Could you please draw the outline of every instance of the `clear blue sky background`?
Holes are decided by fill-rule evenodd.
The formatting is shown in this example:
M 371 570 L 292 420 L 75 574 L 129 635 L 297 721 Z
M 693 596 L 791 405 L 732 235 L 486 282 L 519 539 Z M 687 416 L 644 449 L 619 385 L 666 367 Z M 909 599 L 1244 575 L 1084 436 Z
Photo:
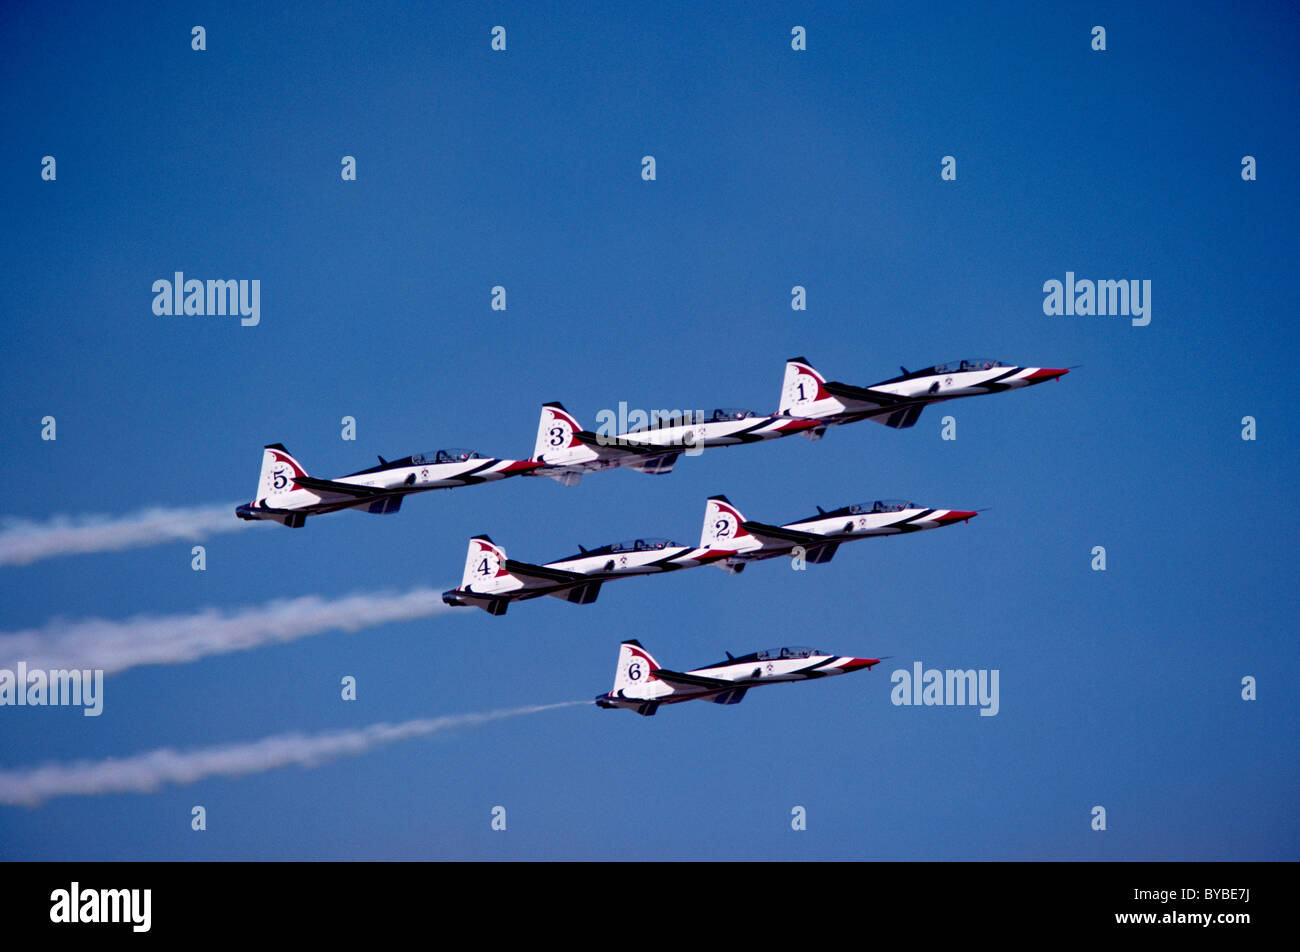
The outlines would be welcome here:
M 608 7 L 586 4 L 116 6 L 7 4 L 0 16 L 2 374 L 4 514 L 32 518 L 250 499 L 264 442 L 283 441 L 315 475 L 338 476 L 386 457 L 447 445 L 527 458 L 541 402 L 559 399 L 587 422 L 603 407 L 776 407 L 784 358 L 803 353 L 832 378 L 862 384 L 963 355 L 1077 370 L 1057 384 L 930 409 L 910 431 L 862 423 L 803 440 L 711 452 L 660 478 L 616 470 L 569 489 L 535 478 L 412 497 L 393 518 L 351 513 L 207 539 L 207 572 L 191 572 L 188 543 L 0 568 L 4 631 L 69 619 L 254 606 L 276 597 L 456 586 L 468 536 L 487 531 L 517 558 L 540 561 L 636 534 L 696 541 L 705 497 L 723 491 L 753 519 L 787 522 L 824 507 L 894 495 L 945 508 L 992 507 L 966 526 L 842 547 L 834 562 L 798 573 L 776 560 L 732 578 L 710 568 L 607 586 L 595 606 L 529 601 L 500 619 L 472 611 L 111 676 L 102 718 L 67 709 L 0 709 L 0 767 L 107 757 L 594 696 L 610 687 L 619 640 L 637 636 L 665 666 L 692 667 L 734 652 L 793 642 L 890 660 L 867 674 L 753 692 L 741 706 L 679 705 L 649 719 L 582 706 L 397 744 L 354 759 L 142 794 L 57 799 L 36 810 L 0 807 L 0 857 L 15 859 L 573 858 L 578 859 L 1298 859 L 1296 612 L 1297 13 L 1285 4 L 790 5 Z M 891 706 L 889 672 L 913 663 L 1000 670 L 1001 712 Z M 153 315 L 150 284 L 174 273 L 262 280 L 262 322 Z M 1043 315 L 1042 282 L 1065 275 L 1152 280 L 1152 321 Z M 339 700 L 340 677 L 358 678 L 359 701 Z M 508 52 L 488 49 L 493 25 L 508 27 Z M 208 831 L 189 830 L 191 805 L 207 807 Z M 957 157 L 958 181 L 940 181 L 941 156 Z M 808 52 L 789 49 L 794 24 L 808 28 Z M 342 155 L 357 157 L 358 181 L 340 181 Z M 57 183 L 39 179 L 44 154 L 58 158 Z M 44 415 L 58 418 L 58 442 L 39 440 Z M 808 311 L 790 310 L 793 285 L 808 287 Z M 506 313 L 488 309 L 496 284 L 509 289 Z M 943 414 L 958 418 L 958 440 L 939 439 Z M 207 52 L 190 50 L 192 25 L 207 27 Z M 1245 154 L 1258 157 L 1259 181 L 1240 179 Z M 1107 27 L 1108 50 L 1090 50 L 1092 25 Z M 1107 547 L 1108 571 L 1089 570 L 1094 545 Z M 644 154 L 657 157 L 658 181 L 640 180 Z M 496 804 L 508 808 L 506 833 L 488 827 Z M 356 442 L 339 439 L 343 415 L 357 418 Z M 790 830 L 792 806 L 807 808 L 807 831 Z M 1095 804 L 1109 812 L 1104 834 L 1089 829 Z M 1258 678 L 1258 701 L 1240 699 L 1245 675 Z M 1258 419 L 1258 440 L 1240 439 L 1244 415 Z

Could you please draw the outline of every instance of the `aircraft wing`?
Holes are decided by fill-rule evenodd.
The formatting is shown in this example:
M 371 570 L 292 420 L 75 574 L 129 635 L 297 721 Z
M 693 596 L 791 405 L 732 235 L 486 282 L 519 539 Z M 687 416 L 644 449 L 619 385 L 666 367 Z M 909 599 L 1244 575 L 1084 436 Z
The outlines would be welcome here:
M 824 389 L 834 396 L 847 399 L 859 403 L 871 404 L 881 408 L 886 408 L 912 402 L 912 398 L 901 397 L 875 390 L 842 383 L 837 381 L 832 381 L 824 384 Z
M 825 544 L 827 540 L 824 536 L 792 529 L 747 520 L 741 524 L 744 529 L 757 537 L 790 542 L 806 548 Z
M 866 388 L 859 387 L 838 382 L 829 382 L 823 385 L 827 391 L 836 397 L 866 406 L 866 418 L 893 428 L 908 428 L 915 425 L 926 404 L 940 398 L 919 399 L 915 397 L 901 397 Z M 859 413 L 858 407 L 848 406 L 849 412 Z
M 593 579 L 586 575 L 534 564 L 507 559 L 504 564 L 505 570 L 511 574 L 522 580 L 540 581 L 549 583 L 565 585 L 576 585 L 589 583 Z
M 392 494 L 391 490 L 339 482 L 306 476 L 298 476 L 293 479 L 294 483 L 303 488 L 318 491 L 350 496 L 360 499 L 365 499 Z
M 615 450 L 623 450 L 637 455 L 652 456 L 661 456 L 671 453 L 681 453 L 680 449 L 643 443 L 631 440 L 624 437 L 601 437 L 590 431 L 579 431 L 574 433 L 574 437 L 580 442 L 594 449 Z
M 673 671 L 661 668 L 653 671 L 654 676 L 671 684 L 675 685 L 713 689 L 731 690 L 737 686 L 735 682 L 727 680 L 705 677 L 697 675 Z

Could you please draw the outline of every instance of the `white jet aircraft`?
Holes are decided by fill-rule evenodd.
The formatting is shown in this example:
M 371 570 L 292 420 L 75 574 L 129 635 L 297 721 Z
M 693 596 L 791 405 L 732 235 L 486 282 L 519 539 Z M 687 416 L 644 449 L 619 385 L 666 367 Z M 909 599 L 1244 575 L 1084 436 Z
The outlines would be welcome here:
M 666 539 L 645 538 L 589 549 L 581 548 L 578 554 L 540 565 L 508 559 L 504 550 L 484 534 L 470 539 L 461 587 L 442 594 L 443 601 L 450 606 L 477 606 L 493 615 L 503 615 L 511 602 L 548 595 L 579 604 L 589 604 L 595 601 L 604 582 L 626 577 L 659 573 L 694 567 L 727 557 L 730 553 L 682 546 Z
M 253 502 L 238 506 L 235 513 L 243 520 L 272 520 L 293 528 L 301 528 L 309 516 L 353 508 L 376 514 L 390 514 L 398 511 L 404 496 L 412 493 L 457 487 L 497 480 L 528 472 L 539 467 L 535 462 L 481 457 L 477 452 L 461 449 L 445 449 L 391 461 L 379 457 L 380 465 L 332 480 L 311 478 L 281 443 L 265 446 L 256 498 Z
M 902 375 L 867 387 L 860 387 L 827 380 L 801 356 L 787 361 L 778 413 L 792 417 L 816 419 L 825 425 L 838 425 L 868 419 L 895 428 L 907 428 L 915 425 L 924 407 L 947 400 L 1021 388 L 1065 376 L 1070 370 L 1012 366 L 993 360 L 962 360 L 910 372 L 901 367 Z
M 653 716 L 660 705 L 693 700 L 706 700 L 725 705 L 739 704 L 751 687 L 815 679 L 870 668 L 881 660 L 839 656 L 817 649 L 802 647 L 787 647 L 764 650 L 738 657 L 727 654 L 726 660 L 683 673 L 661 668 L 636 639 L 621 643 L 613 690 L 594 699 L 597 706 L 606 709 L 631 709 L 644 716 Z
M 797 546 L 808 563 L 823 564 L 831 561 L 840 543 L 857 539 L 902 534 L 938 528 L 977 516 L 977 511 L 934 509 L 899 500 L 881 500 L 827 511 L 818 506 L 818 515 L 784 525 L 773 525 L 747 520 L 725 496 L 717 495 L 708 499 L 700 546 L 712 550 L 732 549 L 727 559 L 714 561 L 718 566 L 731 573 L 740 573 L 748 562 L 792 555 Z
M 530 475 L 550 477 L 568 486 L 576 485 L 583 474 L 616 467 L 626 467 L 648 474 L 665 474 L 671 471 L 682 452 L 691 455 L 707 448 L 738 445 L 775 439 L 799 433 L 815 439 L 823 433 L 826 425 L 821 421 L 800 419 L 795 415 L 759 415 L 751 410 L 736 408 L 716 408 L 703 420 L 672 418 L 659 424 L 635 428 L 619 435 L 588 432 L 559 402 L 544 404 L 541 412 L 533 459 L 541 465 Z

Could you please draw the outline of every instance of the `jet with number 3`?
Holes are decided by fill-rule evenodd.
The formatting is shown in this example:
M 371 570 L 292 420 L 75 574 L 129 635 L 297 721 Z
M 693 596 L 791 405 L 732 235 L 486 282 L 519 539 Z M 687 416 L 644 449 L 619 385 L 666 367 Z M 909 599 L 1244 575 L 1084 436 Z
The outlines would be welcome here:
M 634 428 L 619 434 L 595 433 L 587 430 L 557 401 L 542 407 L 533 459 L 540 466 L 529 475 L 550 477 L 567 486 L 577 485 L 583 474 L 622 466 L 644 473 L 656 475 L 670 473 L 680 455 L 697 455 L 707 448 L 740 445 L 800 434 L 816 439 L 824 432 L 825 424 L 815 420 L 799 419 L 797 415 L 762 415 L 742 408 L 720 408 L 702 416 L 690 413 L 672 416 L 663 423 Z
M 359 509 L 374 514 L 390 514 L 398 511 L 404 497 L 412 493 L 471 485 L 522 474 L 537 468 L 536 462 L 482 457 L 474 451 L 462 449 L 445 449 L 390 461 L 379 456 L 379 465 L 333 480 L 310 477 L 283 445 L 278 443 L 265 446 L 256 499 L 236 508 L 236 514 L 243 520 L 271 520 L 293 528 L 302 528 L 307 517 L 347 509 Z
M 636 639 L 621 643 L 613 689 L 595 699 L 596 706 L 606 709 L 630 709 L 643 716 L 653 716 L 660 705 L 693 700 L 705 700 L 724 705 L 740 704 L 750 688 L 834 676 L 872 667 L 881 660 L 834 655 L 819 649 L 803 647 L 785 647 L 760 651 L 737 657 L 728 653 L 726 660 L 685 672 L 672 671 L 661 667 Z

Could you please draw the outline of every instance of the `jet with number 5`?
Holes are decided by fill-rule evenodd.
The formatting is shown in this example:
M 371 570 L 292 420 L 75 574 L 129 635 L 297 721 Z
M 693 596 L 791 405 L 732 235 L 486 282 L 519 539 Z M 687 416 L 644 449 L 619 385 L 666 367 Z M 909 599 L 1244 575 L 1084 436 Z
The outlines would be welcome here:
M 576 485 L 583 474 L 618 467 L 626 467 L 644 473 L 657 475 L 671 472 L 680 454 L 695 455 L 708 448 L 739 445 L 784 437 L 799 433 L 815 439 L 824 432 L 825 424 L 815 420 L 799 419 L 796 415 L 760 415 L 751 410 L 736 408 L 718 408 L 707 414 L 686 413 L 669 415 L 669 419 L 616 434 L 588 432 L 558 401 L 542 407 L 533 458 L 540 466 L 529 475 L 550 477 L 568 486 Z
M 621 642 L 613 689 L 595 698 L 596 705 L 605 709 L 630 709 L 644 716 L 653 716 L 660 705 L 693 700 L 706 700 L 717 704 L 732 705 L 740 703 L 750 688 L 775 684 L 822 678 L 870 668 L 881 660 L 834 655 L 819 649 L 800 647 L 785 647 L 760 651 L 737 657 L 728 653 L 726 660 L 685 672 L 677 672 L 660 667 L 636 639 Z
M 708 499 L 700 545 L 711 550 L 731 550 L 727 558 L 713 563 L 731 573 L 740 573 L 749 562 L 799 554 L 809 563 L 822 564 L 830 562 L 841 543 L 858 539 L 912 533 L 968 521 L 977 515 L 976 511 L 934 509 L 899 500 L 881 500 L 827 511 L 818 506 L 818 515 L 783 525 L 774 525 L 748 520 L 725 496 L 717 495 Z
M 310 477 L 281 443 L 265 446 L 256 499 L 236 508 L 236 514 L 243 520 L 271 520 L 293 528 L 302 528 L 307 517 L 347 509 L 359 509 L 374 514 L 390 514 L 398 511 L 404 497 L 412 493 L 457 487 L 498 480 L 531 471 L 539 465 L 535 462 L 482 457 L 472 450 L 445 449 L 389 461 L 380 456 L 379 465 L 333 480 Z
M 914 427 L 925 406 L 953 399 L 1022 388 L 1063 377 L 1070 370 L 1013 366 L 989 359 L 961 360 L 913 371 L 900 367 L 903 375 L 865 387 L 826 380 L 805 358 L 787 360 L 778 413 L 795 418 L 815 419 L 826 425 L 839 425 L 866 419 L 894 428 Z

